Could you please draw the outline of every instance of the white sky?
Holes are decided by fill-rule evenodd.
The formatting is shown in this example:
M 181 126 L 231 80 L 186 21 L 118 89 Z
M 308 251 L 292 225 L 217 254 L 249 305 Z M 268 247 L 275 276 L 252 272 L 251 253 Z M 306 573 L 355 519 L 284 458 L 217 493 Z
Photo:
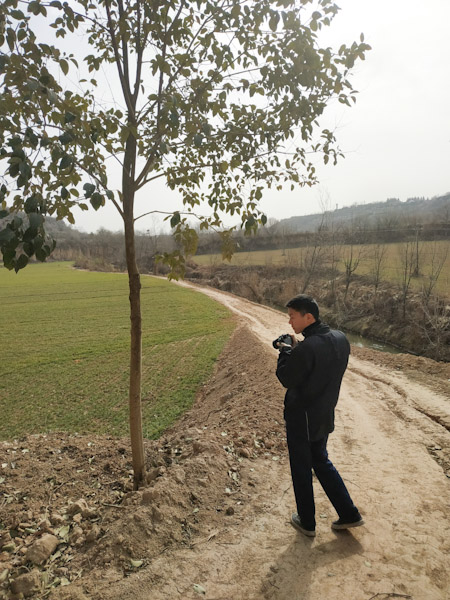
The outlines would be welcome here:
M 394 196 L 403 200 L 415 196 L 432 197 L 450 192 L 450 0 L 335 0 L 342 10 L 326 33 L 326 44 L 334 46 L 359 40 L 360 32 L 364 33 L 366 42 L 372 46 L 364 62 L 359 62 L 352 78 L 353 85 L 359 92 L 357 103 L 351 109 L 338 103 L 328 108 L 323 125 L 336 129 L 338 141 L 346 156 L 337 166 L 317 166 L 320 182 L 318 186 L 282 192 L 269 191 L 260 204 L 268 216 L 278 219 L 321 212 L 321 198 L 328 198 L 330 208 L 383 201 Z M 122 220 L 112 205 L 96 211 L 76 212 L 76 227 L 84 231 L 95 231 L 101 227 L 112 230 L 122 230 Z M 181 208 L 174 193 L 161 185 L 150 187 L 141 193 L 138 208 L 143 213 L 149 210 L 173 210 Z M 137 222 L 137 229 L 143 230 L 161 227 L 155 218 L 149 217 Z

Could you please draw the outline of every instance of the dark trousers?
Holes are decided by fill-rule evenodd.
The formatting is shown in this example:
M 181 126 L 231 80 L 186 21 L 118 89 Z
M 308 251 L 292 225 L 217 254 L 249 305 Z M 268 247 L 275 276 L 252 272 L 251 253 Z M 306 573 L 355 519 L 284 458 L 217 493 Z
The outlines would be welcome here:
M 354 504 L 340 475 L 329 459 L 326 447 L 328 436 L 317 441 L 311 442 L 304 438 L 298 436 L 298 432 L 287 423 L 286 428 L 292 479 L 298 514 L 303 525 L 307 529 L 315 530 L 315 508 L 312 477 L 312 469 L 313 469 L 322 487 L 338 514 L 340 518 L 351 521 L 359 518 L 359 512 Z

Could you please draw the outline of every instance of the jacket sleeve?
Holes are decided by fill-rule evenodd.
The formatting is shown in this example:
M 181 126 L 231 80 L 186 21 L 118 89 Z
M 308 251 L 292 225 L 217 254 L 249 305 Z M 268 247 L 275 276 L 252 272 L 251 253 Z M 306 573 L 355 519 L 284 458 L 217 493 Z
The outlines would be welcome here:
M 305 342 L 300 342 L 292 349 L 284 349 L 279 353 L 276 375 L 283 386 L 287 388 L 301 387 L 308 378 L 313 366 L 313 354 L 311 350 Z

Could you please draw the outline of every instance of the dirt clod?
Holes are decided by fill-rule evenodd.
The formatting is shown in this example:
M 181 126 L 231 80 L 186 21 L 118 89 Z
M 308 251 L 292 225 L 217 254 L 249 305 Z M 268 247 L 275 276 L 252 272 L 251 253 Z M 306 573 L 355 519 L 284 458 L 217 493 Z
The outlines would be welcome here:
M 31 572 L 20 575 L 16 578 L 14 580 L 11 585 L 11 590 L 13 594 L 20 595 L 20 594 L 25 597 L 29 597 L 39 590 L 40 586 L 40 573 L 38 569 L 33 569 Z
M 30 546 L 26 553 L 26 560 L 31 562 L 36 565 L 40 565 L 46 561 L 52 554 L 55 550 L 59 543 L 59 539 L 55 536 L 51 534 L 44 534 L 42 537 Z

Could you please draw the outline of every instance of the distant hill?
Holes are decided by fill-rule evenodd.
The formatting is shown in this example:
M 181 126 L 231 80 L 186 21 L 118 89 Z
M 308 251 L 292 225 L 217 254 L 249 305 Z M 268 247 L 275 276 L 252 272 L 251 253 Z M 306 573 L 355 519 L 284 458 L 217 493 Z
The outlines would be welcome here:
M 344 226 L 357 225 L 363 223 L 367 226 L 378 226 L 385 224 L 391 227 L 419 224 L 450 224 L 450 192 L 445 195 L 429 199 L 421 198 L 410 198 L 403 202 L 395 198 L 389 199 L 383 202 L 356 205 L 305 216 L 297 216 L 281 220 L 272 227 L 279 232 L 289 232 L 293 233 L 317 231 L 321 226 L 338 228 Z

